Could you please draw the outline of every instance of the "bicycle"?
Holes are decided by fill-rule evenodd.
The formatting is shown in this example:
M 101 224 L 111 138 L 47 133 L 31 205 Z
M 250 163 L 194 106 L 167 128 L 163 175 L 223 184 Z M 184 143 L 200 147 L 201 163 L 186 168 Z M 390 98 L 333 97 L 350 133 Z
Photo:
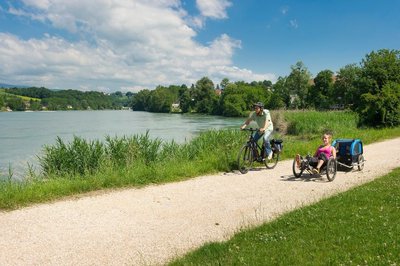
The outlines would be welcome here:
M 292 166 L 292 170 L 295 177 L 297 178 L 301 177 L 304 171 L 306 171 L 311 175 L 313 175 L 313 171 L 312 171 L 315 167 L 310 164 L 312 157 L 310 154 L 306 154 L 308 155 L 305 157 L 299 155 L 298 162 L 295 157 Z M 327 162 L 322 165 L 320 174 L 326 174 L 328 181 L 332 181 L 335 179 L 337 171 L 337 162 L 335 158 L 331 157 L 332 158 L 329 158 Z
M 250 132 L 248 142 L 241 147 L 238 156 L 238 165 L 239 171 L 243 174 L 247 173 L 252 167 L 254 162 L 264 163 L 268 169 L 273 169 L 277 165 L 282 148 L 283 147 L 282 140 L 278 140 L 272 139 L 270 140 L 271 148 L 273 153 L 272 155 L 272 159 L 269 160 L 264 152 L 264 148 L 256 142 L 254 138 L 254 133 L 259 129 L 247 128 L 249 129 L 242 129 Z

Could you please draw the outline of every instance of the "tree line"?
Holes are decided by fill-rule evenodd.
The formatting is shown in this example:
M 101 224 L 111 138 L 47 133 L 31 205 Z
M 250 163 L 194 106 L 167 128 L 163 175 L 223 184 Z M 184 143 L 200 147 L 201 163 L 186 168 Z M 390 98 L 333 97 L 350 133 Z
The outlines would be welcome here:
M 231 116 L 245 116 L 252 107 L 252 102 L 263 101 L 267 109 L 314 109 L 318 110 L 347 109 L 357 112 L 360 118 L 360 124 L 370 126 L 400 126 L 400 50 L 381 49 L 367 54 L 359 64 L 350 64 L 341 68 L 336 74 L 330 70 L 322 70 L 313 78 L 305 65 L 300 61 L 291 67 L 291 73 L 287 76 L 278 78 L 277 82 L 273 85 L 270 81 L 254 82 L 249 83 L 244 81 L 232 82 L 225 78 L 217 86 L 207 77 L 203 77 L 190 87 L 172 85 L 168 87 L 159 86 L 153 90 L 146 89 L 135 94 L 130 105 L 133 110 L 155 112 L 172 112 L 176 111 L 184 113 L 193 112 L 216 115 Z
M 129 92 L 124 95 L 120 92 L 116 92 L 111 94 L 105 94 L 101 92 L 92 91 L 84 92 L 76 90 L 52 90 L 42 87 L 32 87 L 28 88 L 4 88 L 0 94 L 0 108 L 8 108 L 14 111 L 21 111 L 30 110 L 34 111 L 41 110 L 93 110 L 116 109 L 120 109 L 128 104 L 131 100 L 133 93 Z
M 279 77 L 275 84 L 268 80 L 248 82 L 241 81 L 231 82 L 225 77 L 219 84 L 215 84 L 207 77 L 203 77 L 190 87 L 184 85 L 157 86 L 154 90 L 146 89 L 142 90 L 137 93 L 128 92 L 124 94 L 117 92 L 108 95 L 101 92 L 90 91 L 86 92 L 75 90 L 50 90 L 43 87 L 0 89 L 0 108 L 4 110 L 7 106 L 13 110 L 85 110 L 120 109 L 124 107 L 130 107 L 135 111 L 142 111 L 166 113 L 170 112 L 191 113 L 191 112 L 232 117 L 247 115 L 254 102 L 263 101 L 267 109 L 314 109 L 318 110 L 347 109 L 357 112 L 360 118 L 360 124 L 371 126 L 400 126 L 400 50 L 381 49 L 367 54 L 359 64 L 350 64 L 343 67 L 336 73 L 330 70 L 322 70 L 313 78 L 305 65 L 300 61 L 291 67 L 289 76 Z M 28 101 L 20 96 L 30 97 Z

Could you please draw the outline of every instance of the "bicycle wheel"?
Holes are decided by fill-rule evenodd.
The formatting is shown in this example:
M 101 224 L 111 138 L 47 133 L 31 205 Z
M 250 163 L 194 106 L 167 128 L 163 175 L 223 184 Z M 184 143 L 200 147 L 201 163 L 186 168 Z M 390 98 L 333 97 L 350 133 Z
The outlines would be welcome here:
M 253 153 L 251 147 L 247 146 L 249 145 L 244 145 L 240 150 L 238 156 L 238 167 L 239 171 L 243 174 L 247 173 L 249 169 L 251 169 L 253 162 Z
M 265 164 L 268 169 L 272 169 L 277 165 L 279 158 L 279 153 L 277 153 L 273 152 L 273 155 L 270 161 L 266 156 L 265 160 Z
M 329 159 L 326 166 L 326 172 L 327 178 L 329 181 L 333 181 L 335 178 L 337 170 L 336 164 L 336 160 L 334 159 Z
M 292 170 L 295 177 L 297 178 L 301 177 L 302 173 L 303 173 L 304 169 L 302 166 L 298 167 L 297 164 L 296 159 L 293 160 Z

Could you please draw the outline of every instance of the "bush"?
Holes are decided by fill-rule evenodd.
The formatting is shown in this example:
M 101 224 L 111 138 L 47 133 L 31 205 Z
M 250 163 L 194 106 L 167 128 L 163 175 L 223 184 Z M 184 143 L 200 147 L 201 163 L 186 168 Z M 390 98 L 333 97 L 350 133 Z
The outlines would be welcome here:
M 362 95 L 362 105 L 363 107 L 360 112 L 360 120 L 361 124 L 372 126 L 378 126 L 391 127 L 395 126 L 400 125 L 400 84 L 389 82 L 383 86 L 382 90 L 376 94 L 368 93 Z

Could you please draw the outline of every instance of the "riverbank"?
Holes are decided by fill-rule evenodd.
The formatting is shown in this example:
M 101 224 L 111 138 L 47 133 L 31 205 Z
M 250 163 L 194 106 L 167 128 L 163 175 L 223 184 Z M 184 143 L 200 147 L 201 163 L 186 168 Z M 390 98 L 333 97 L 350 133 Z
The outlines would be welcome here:
M 181 182 L 146 187 L 141 189 L 127 189 L 107 192 L 103 194 L 38 205 L 14 211 L 0 213 L 0 226 L 3 232 L 0 241 L 0 261 L 10 265 L 30 265 L 34 264 L 47 265 L 122 265 L 147 265 L 162 264 L 209 241 L 218 241 L 227 239 L 240 229 L 250 225 L 257 225 L 270 220 L 286 212 L 367 182 L 385 174 L 400 165 L 400 155 L 397 150 L 400 145 L 400 138 L 364 146 L 364 155 L 367 160 L 363 172 L 339 172 L 333 183 L 317 177 L 295 179 L 291 172 L 292 160 L 280 161 L 275 169 L 267 170 L 263 168 L 244 175 L 237 173 L 229 173 L 204 176 Z

